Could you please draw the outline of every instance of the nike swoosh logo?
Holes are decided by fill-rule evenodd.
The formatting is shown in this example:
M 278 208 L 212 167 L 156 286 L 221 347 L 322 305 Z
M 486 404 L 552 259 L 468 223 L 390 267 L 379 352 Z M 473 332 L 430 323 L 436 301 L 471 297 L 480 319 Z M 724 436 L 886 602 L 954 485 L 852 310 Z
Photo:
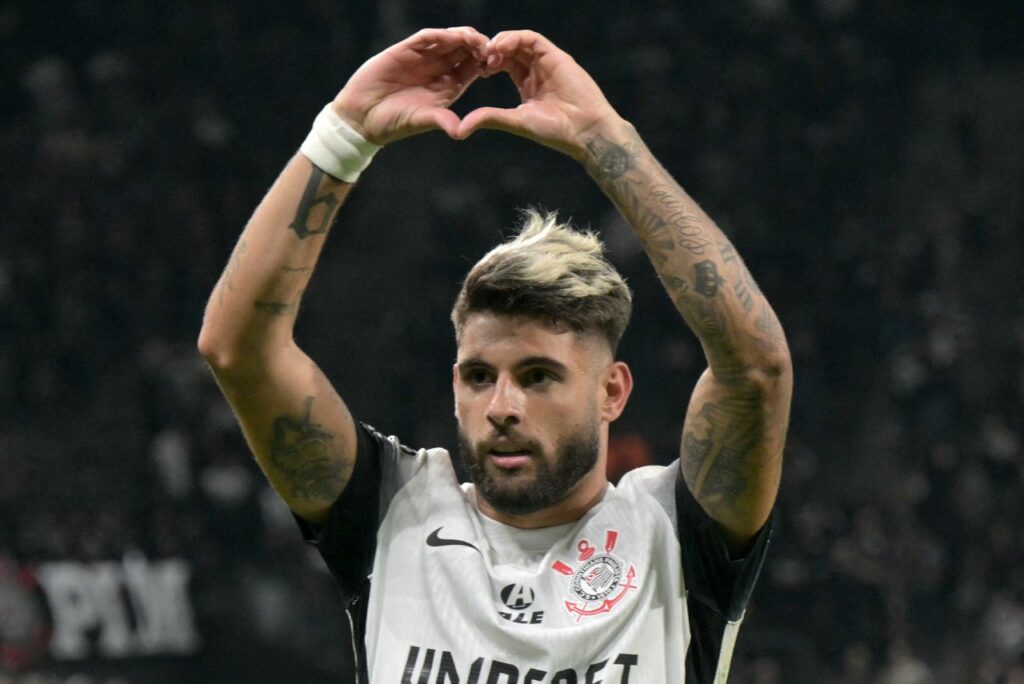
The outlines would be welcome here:
M 443 528 L 443 526 L 436 529 L 427 537 L 426 542 L 428 546 L 436 547 L 449 546 L 465 546 L 473 549 L 482 554 L 476 546 L 468 542 L 457 539 L 449 539 L 440 537 L 439 533 Z

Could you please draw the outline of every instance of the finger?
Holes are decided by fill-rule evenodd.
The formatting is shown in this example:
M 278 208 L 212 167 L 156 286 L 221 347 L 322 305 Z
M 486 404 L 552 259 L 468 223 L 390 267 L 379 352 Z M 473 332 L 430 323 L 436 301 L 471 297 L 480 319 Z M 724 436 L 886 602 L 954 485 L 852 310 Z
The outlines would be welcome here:
M 532 54 L 546 51 L 555 48 L 554 44 L 544 36 L 534 31 L 527 30 L 504 31 L 496 35 L 487 43 L 486 50 L 487 54 L 498 54 L 504 57 L 509 57 L 518 53 L 525 53 Z
M 483 107 L 472 111 L 463 118 L 457 129 L 456 134 L 451 136 L 462 141 L 467 138 L 478 130 L 483 129 L 500 130 L 512 133 L 517 133 L 522 129 L 520 115 L 517 110 L 491 107 Z
M 467 34 L 470 40 L 470 45 L 473 55 L 476 60 L 481 62 L 486 59 L 484 52 L 485 45 L 490 38 L 472 27 L 464 26 L 450 28 L 449 30 L 459 31 Z
M 405 70 L 406 75 L 414 73 L 419 73 L 433 77 L 442 77 L 451 73 L 463 64 L 477 61 L 472 50 L 460 45 L 446 54 L 436 54 L 435 49 L 427 49 L 420 51 L 408 51 L 396 56 L 396 60 Z
M 470 27 L 458 27 L 447 29 L 423 29 L 404 41 L 406 47 L 419 51 L 429 49 L 450 51 L 459 47 L 467 47 L 477 50 L 482 50 L 487 43 L 487 37 Z

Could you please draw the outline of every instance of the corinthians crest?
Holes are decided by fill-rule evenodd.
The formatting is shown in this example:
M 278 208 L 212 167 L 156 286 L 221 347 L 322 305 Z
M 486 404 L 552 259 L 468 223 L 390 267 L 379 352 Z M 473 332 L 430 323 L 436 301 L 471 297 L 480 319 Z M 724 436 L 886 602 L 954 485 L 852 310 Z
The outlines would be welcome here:
M 603 553 L 599 553 L 587 538 L 577 541 L 577 567 L 559 560 L 552 564 L 551 570 L 569 578 L 568 594 L 580 601 L 564 600 L 564 607 L 579 623 L 583 618 L 611 612 L 630 590 L 637 590 L 635 565 L 627 565 L 612 553 L 616 545 L 619 533 L 614 530 L 606 530 Z

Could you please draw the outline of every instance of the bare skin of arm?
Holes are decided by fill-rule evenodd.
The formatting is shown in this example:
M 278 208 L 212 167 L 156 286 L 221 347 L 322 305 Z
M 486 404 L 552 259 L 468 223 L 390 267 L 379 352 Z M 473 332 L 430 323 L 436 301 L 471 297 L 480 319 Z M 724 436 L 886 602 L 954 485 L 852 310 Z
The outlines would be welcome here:
M 696 499 L 725 532 L 731 551 L 741 553 L 767 520 L 777 495 L 792 392 L 792 370 L 787 344 L 779 321 L 728 238 L 654 158 L 634 129 L 609 104 L 592 78 L 567 54 L 533 31 L 510 31 L 496 35 L 486 46 L 488 72 L 507 71 L 517 86 L 523 103 L 515 109 L 482 108 L 467 115 L 456 134 L 464 138 L 482 127 L 508 131 L 564 152 L 580 162 L 614 203 L 636 232 L 675 306 L 702 346 L 709 364 L 691 396 L 684 423 L 681 450 L 682 475 Z
M 321 522 L 352 476 L 356 454 L 356 427 L 348 408 L 320 369 L 297 345 L 292 335 L 301 300 L 337 212 L 353 186 L 330 177 L 299 154 L 292 158 L 256 210 L 242 234 L 208 302 L 198 345 L 241 425 L 252 452 L 274 488 L 294 512 L 312 522 Z M 423 30 L 370 59 L 354 74 L 332 103 L 336 112 L 368 140 L 381 145 L 437 128 L 453 135 L 461 120 L 447 109 L 482 72 L 480 50 L 487 39 L 471 28 Z

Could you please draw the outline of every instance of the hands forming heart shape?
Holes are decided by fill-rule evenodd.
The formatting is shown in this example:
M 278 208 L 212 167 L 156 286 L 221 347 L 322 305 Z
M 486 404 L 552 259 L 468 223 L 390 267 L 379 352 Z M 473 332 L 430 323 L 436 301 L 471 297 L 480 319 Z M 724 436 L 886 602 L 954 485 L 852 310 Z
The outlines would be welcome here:
M 368 140 L 381 145 L 430 130 L 441 129 L 454 139 L 463 140 L 481 128 L 501 130 L 519 135 L 579 158 L 583 149 L 582 135 L 594 126 L 617 116 L 594 80 L 573 58 L 540 34 L 529 30 L 506 31 L 489 38 L 470 27 L 425 29 L 392 46 L 365 62 L 353 75 L 333 102 L 335 110 Z M 477 78 L 485 78 L 501 72 L 507 73 L 518 89 L 522 103 L 514 109 L 481 106 L 460 119 L 450 108 Z

